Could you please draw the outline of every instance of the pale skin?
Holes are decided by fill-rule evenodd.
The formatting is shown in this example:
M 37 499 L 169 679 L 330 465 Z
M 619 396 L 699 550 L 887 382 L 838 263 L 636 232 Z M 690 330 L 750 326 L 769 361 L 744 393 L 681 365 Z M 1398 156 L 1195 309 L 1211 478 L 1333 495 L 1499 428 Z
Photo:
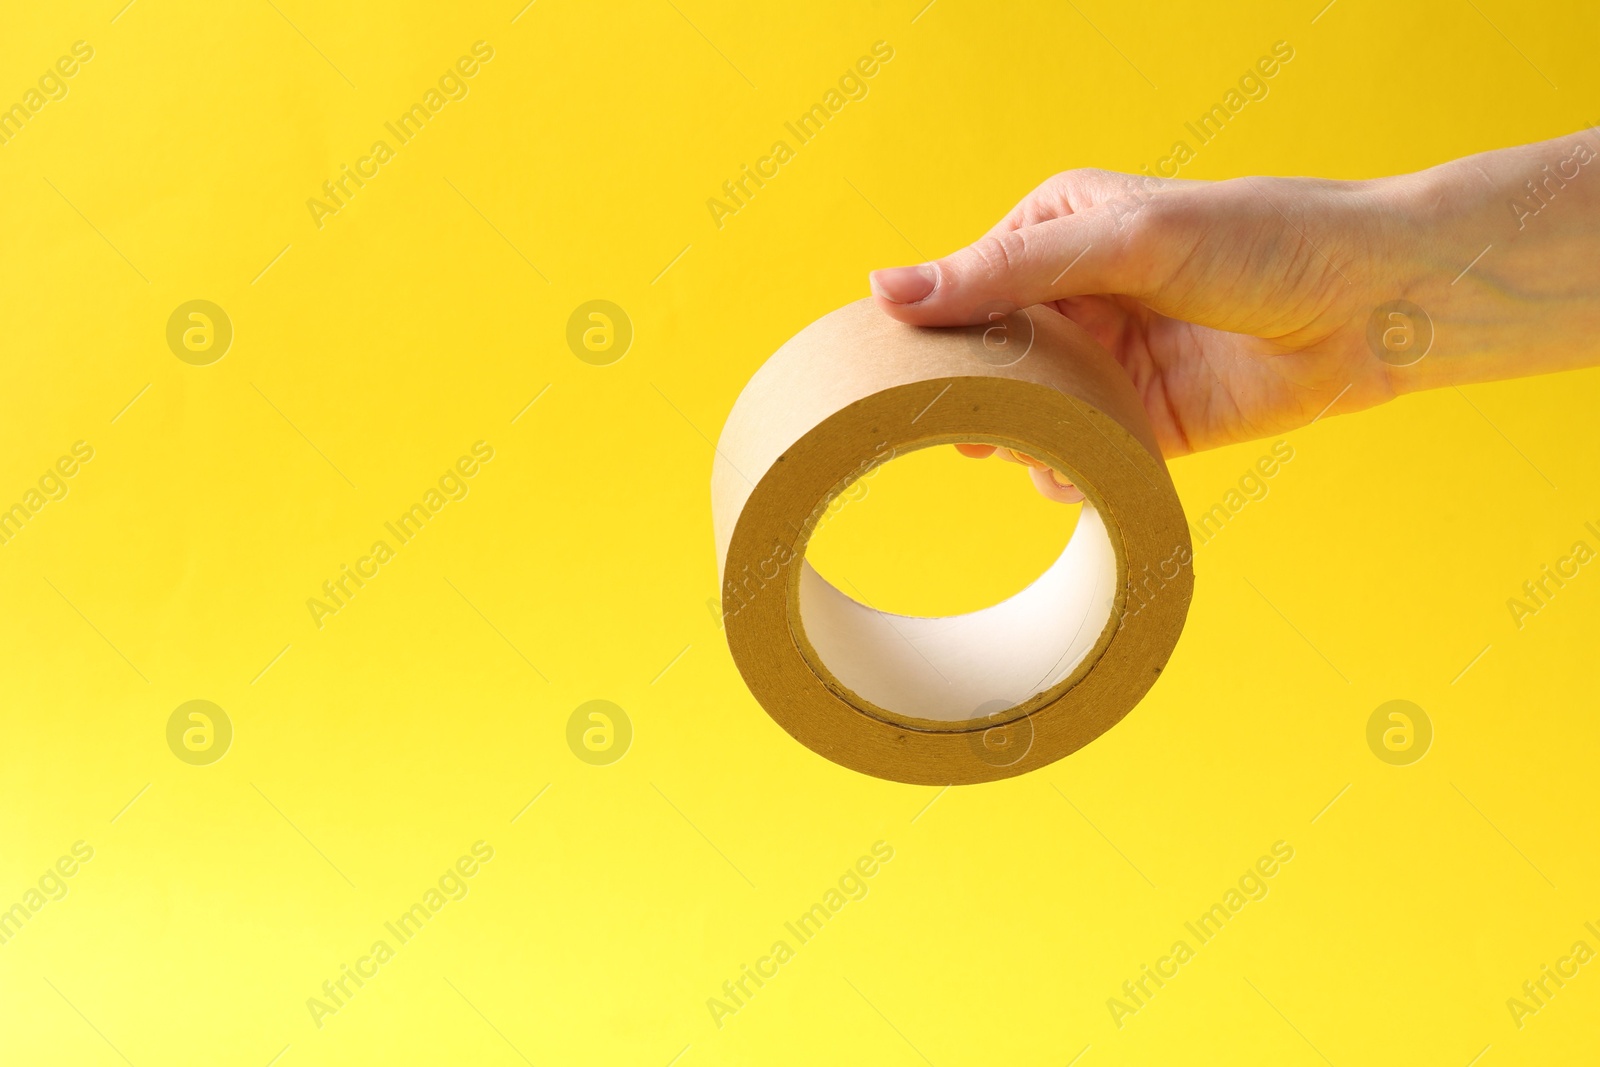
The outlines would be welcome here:
M 977 323 L 1004 309 L 1045 303 L 1075 321 L 1115 356 L 1137 390 L 1167 458 L 1279 433 L 1426 389 L 1568 370 L 1600 364 L 1600 128 L 1464 158 L 1415 173 L 1363 181 L 1256 177 L 1213 182 L 1156 178 L 1095 170 L 1066 171 L 1041 184 L 977 242 L 933 263 L 874 271 L 869 282 L 878 307 L 903 322 L 931 326 Z M 1379 355 L 1367 337 L 1374 310 L 1394 300 L 1410 301 L 1432 320 L 1433 341 L 1425 357 L 1402 367 L 1410 354 Z M 1035 486 L 1053 501 L 1081 501 L 1081 493 L 1033 458 L 1001 448 L 998 455 L 1028 464 Z M 979 458 L 998 453 L 992 445 L 957 445 L 964 454 Z

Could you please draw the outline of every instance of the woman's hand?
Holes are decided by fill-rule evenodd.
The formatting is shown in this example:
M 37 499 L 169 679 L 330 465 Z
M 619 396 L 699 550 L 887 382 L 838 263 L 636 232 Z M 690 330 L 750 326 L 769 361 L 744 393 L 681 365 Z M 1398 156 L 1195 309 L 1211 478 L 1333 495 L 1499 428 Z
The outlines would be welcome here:
M 1395 392 L 1387 367 L 1366 341 L 1367 321 L 1376 306 L 1402 294 L 1419 228 L 1396 193 L 1405 179 L 1352 183 L 1293 178 L 1247 178 L 1218 182 L 1166 180 L 1081 169 L 1060 174 L 1040 186 L 976 243 L 934 263 L 875 271 L 870 282 L 879 307 L 897 319 L 922 326 L 976 323 L 1012 309 L 1045 302 L 1076 322 L 1117 358 L 1140 394 L 1163 452 L 1167 457 L 1278 433 L 1307 423 L 1332 409 L 1345 413 L 1388 400 Z M 1035 460 L 1011 454 L 1032 468 L 1035 484 L 1052 499 L 1082 499 Z M 959 446 L 967 456 L 990 455 L 992 446 Z
M 1558 139 L 1461 158 L 1415 174 L 1359 182 L 1254 177 L 1207 183 L 1087 170 L 1064 172 L 1041 185 L 975 244 L 934 263 L 875 271 L 870 282 L 879 307 L 901 321 L 928 326 L 980 323 L 1017 308 L 1045 302 L 1080 325 L 1115 356 L 1137 389 L 1166 457 L 1284 432 L 1328 414 L 1361 410 L 1408 391 L 1592 366 L 1600 356 L 1600 130 L 1586 129 Z M 1082 499 L 1037 461 L 1005 448 L 999 452 L 1030 466 L 1035 485 L 1054 500 Z M 1393 301 L 1405 301 L 1416 321 L 1390 315 Z M 962 445 L 967 455 L 992 455 L 991 446 Z

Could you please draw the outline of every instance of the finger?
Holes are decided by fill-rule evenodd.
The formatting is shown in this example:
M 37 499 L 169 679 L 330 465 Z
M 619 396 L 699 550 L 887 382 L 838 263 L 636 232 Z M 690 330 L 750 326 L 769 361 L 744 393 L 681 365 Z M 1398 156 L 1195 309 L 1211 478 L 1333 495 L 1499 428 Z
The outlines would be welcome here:
M 1046 464 L 1032 456 L 1014 449 L 1007 448 L 1006 450 L 1013 461 L 1023 464 L 1032 468 L 1046 468 Z
M 1173 196 L 1152 196 L 1140 201 L 1115 201 L 1078 213 L 984 237 L 970 246 L 935 262 L 875 271 L 869 281 L 878 306 L 893 317 L 915 325 L 955 325 L 982 322 L 999 308 L 1016 308 L 1069 297 L 1107 293 L 1124 294 L 1143 299 L 1188 256 L 1194 237 L 1182 223 L 1182 213 L 1168 206 Z
M 1056 174 L 1032 190 L 988 231 L 987 237 L 1054 219 L 1085 212 L 1099 205 L 1122 199 L 1138 199 L 1176 186 L 1197 184 L 1189 179 L 1159 178 L 1142 174 L 1129 174 L 1097 169 L 1077 169 Z
M 1067 504 L 1080 502 L 1085 499 L 1083 492 L 1048 468 L 1030 468 L 1029 475 L 1036 489 L 1049 500 Z
M 975 459 L 981 459 L 988 458 L 996 452 L 996 446 L 990 445 L 967 443 L 959 443 L 954 446 L 963 456 Z

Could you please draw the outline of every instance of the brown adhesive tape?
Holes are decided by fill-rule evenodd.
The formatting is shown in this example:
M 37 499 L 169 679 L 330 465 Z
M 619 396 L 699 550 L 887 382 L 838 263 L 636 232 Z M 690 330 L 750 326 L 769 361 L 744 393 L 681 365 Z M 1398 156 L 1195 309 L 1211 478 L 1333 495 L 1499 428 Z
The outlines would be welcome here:
M 1187 614 L 1193 582 L 1190 540 L 1183 512 L 1134 388 L 1116 362 L 1074 323 L 1040 305 L 979 326 L 932 330 L 898 323 L 864 300 L 836 310 L 799 332 L 756 372 L 731 410 L 718 445 L 711 485 L 725 630 L 733 658 L 754 697 L 786 731 L 816 752 L 848 768 L 901 782 L 946 785 L 996 780 L 1038 769 L 1082 747 L 1118 722 L 1152 686 L 1174 648 Z M 1060 559 L 1025 590 L 987 609 L 943 619 L 883 614 L 832 587 L 804 560 L 806 543 L 831 500 L 878 465 L 913 449 L 974 441 L 1013 447 L 1065 473 L 1087 496 L 1078 524 Z

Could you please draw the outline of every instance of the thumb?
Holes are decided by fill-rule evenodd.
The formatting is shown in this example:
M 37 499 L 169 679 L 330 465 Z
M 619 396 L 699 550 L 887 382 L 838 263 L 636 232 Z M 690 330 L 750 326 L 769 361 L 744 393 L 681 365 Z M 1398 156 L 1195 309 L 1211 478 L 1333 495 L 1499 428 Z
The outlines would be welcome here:
M 1056 299 L 1093 294 L 1122 294 L 1144 298 L 1162 262 L 1173 254 L 1175 243 L 1155 238 L 1154 199 L 1130 215 L 1102 207 L 988 235 L 952 255 L 930 263 L 873 271 L 869 278 L 876 305 L 893 317 L 913 325 L 948 326 L 981 322 L 996 309 L 1010 310 Z

